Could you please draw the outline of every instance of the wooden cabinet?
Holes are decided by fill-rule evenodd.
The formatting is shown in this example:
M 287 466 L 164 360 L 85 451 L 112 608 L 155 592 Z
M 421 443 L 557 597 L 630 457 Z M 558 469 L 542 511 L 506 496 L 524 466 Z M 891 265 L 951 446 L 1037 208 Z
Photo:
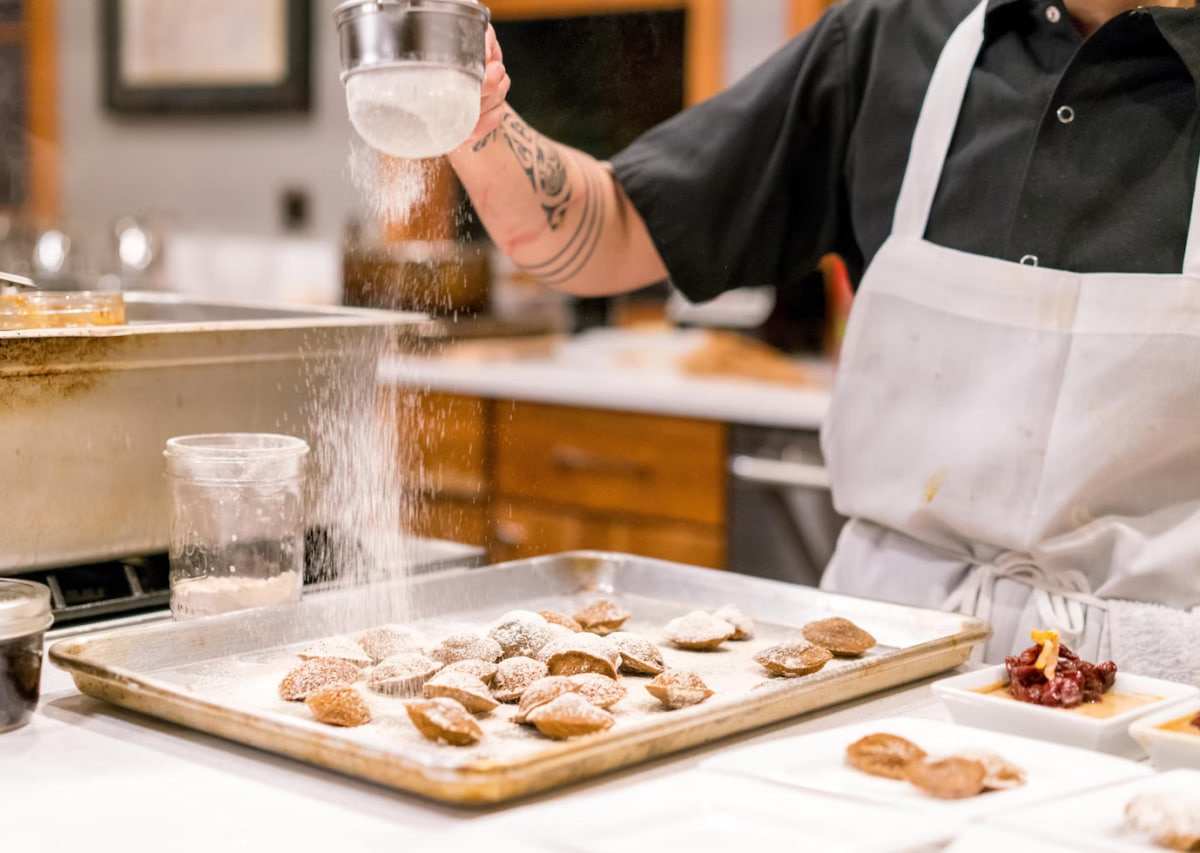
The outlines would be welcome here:
M 406 404 L 417 416 L 409 419 L 417 453 L 413 480 L 425 495 L 416 526 L 420 534 L 487 546 L 493 562 L 576 549 L 614 550 L 717 568 L 724 566 L 726 499 L 726 426 L 716 422 L 518 402 L 505 402 L 436 393 L 414 395 Z

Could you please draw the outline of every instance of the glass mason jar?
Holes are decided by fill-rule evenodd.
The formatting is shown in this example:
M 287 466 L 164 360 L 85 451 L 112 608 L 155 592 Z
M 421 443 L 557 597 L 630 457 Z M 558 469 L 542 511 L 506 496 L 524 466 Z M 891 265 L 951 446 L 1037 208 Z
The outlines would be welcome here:
M 188 435 L 169 439 L 164 453 L 170 494 L 170 577 L 172 613 L 178 619 L 297 601 L 302 589 L 305 550 L 304 465 L 309 446 L 302 439 L 281 435 L 245 433 Z
M 0 579 L 0 733 L 18 728 L 28 722 L 39 700 L 42 658 L 43 636 L 52 623 L 50 589 L 42 584 L 22 580 Z

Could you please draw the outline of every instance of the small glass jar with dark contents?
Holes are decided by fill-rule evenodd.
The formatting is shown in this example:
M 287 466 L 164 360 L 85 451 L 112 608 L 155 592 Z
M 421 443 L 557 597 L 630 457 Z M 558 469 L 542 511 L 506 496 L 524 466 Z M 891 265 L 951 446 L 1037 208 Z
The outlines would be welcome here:
M 43 636 L 52 623 L 49 589 L 43 585 L 27 581 L 0 579 L 0 733 L 15 729 L 25 724 L 31 717 L 39 699 L 42 658 Z

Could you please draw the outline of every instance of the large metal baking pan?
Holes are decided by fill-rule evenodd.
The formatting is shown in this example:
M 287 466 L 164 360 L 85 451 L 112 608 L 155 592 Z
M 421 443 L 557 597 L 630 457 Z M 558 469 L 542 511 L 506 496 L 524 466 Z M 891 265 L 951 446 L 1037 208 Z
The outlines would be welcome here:
M 331 307 L 294 308 L 200 300 L 168 294 L 126 292 L 126 326 L 0 331 L 0 484 L 0 520 L 0 573 L 99 561 L 166 550 L 167 504 L 161 453 L 167 438 L 181 434 L 230 431 L 283 432 L 307 438 L 319 457 L 320 432 L 312 422 L 313 400 L 366 399 L 374 382 L 376 362 L 384 343 L 425 318 L 418 314 Z
M 403 581 L 403 595 L 373 587 L 310 596 L 297 605 L 231 614 L 201 620 L 140 627 L 56 643 L 50 650 L 51 661 L 70 672 L 83 693 L 142 713 L 423 796 L 458 804 L 495 803 L 579 780 L 852 699 L 955 667 L 989 634 L 985 622 L 959 615 L 832 595 L 812 588 L 626 555 L 597 552 L 573 552 L 475 569 L 453 570 Z M 814 619 L 840 614 L 871 630 L 886 649 L 861 660 L 836 661 L 812 677 L 766 680 L 749 662 L 750 647 L 720 654 L 675 652 L 719 692 L 706 703 L 674 712 L 638 711 L 622 714 L 611 731 L 566 742 L 547 741 L 501 719 L 488 720 L 483 742 L 463 751 L 422 741 L 398 709 L 395 725 L 339 730 L 311 721 L 302 703 L 282 703 L 273 692 L 301 644 L 341 632 L 370 626 L 347 616 L 369 602 L 404 599 L 412 624 L 486 624 L 508 609 L 556 607 L 565 611 L 601 594 L 621 600 L 640 622 L 631 629 L 650 634 L 669 617 L 734 601 L 757 619 L 764 645 Z M 256 687 L 231 675 L 276 669 Z M 645 692 L 629 677 L 630 697 Z M 745 668 L 727 655 L 746 655 Z M 714 666 L 733 673 L 718 677 Z

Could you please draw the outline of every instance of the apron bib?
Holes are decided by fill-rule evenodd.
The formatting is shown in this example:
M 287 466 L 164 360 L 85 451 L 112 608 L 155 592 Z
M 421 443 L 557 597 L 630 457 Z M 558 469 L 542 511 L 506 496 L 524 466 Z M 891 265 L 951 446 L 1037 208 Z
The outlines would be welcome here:
M 1165 610 L 1148 606 L 1126 610 L 1112 599 L 1133 599 L 1174 607 L 1161 625 L 1200 605 L 1200 218 L 1193 209 L 1183 272 L 1177 275 L 1079 274 L 979 256 L 934 245 L 923 236 L 970 75 L 983 41 L 985 0 L 953 32 L 938 61 L 922 106 L 896 208 L 892 233 L 866 271 L 852 310 L 822 440 L 837 509 L 850 518 L 821 585 L 836 591 L 978 614 L 994 624 L 985 657 L 994 660 L 1028 645 L 1030 628 L 1055 628 L 1089 658 L 1127 655 L 1150 667 L 1126 638 Z M 1185 623 L 1200 644 L 1200 614 Z

